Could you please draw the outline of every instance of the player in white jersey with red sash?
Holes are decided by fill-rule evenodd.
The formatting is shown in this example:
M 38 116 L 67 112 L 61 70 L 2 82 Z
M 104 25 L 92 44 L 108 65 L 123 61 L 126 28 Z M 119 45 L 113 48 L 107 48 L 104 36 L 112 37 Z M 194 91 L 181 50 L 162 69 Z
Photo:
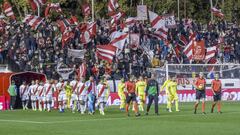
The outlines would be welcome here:
M 20 87 L 20 97 L 22 101 L 22 104 L 23 110 L 27 110 L 28 109 L 27 105 L 28 107 L 29 97 L 29 88 L 27 84 L 26 85 L 26 81 L 24 81 L 22 85 Z
M 37 105 L 38 95 L 38 86 L 39 88 L 38 80 L 34 81 L 36 82 L 32 81 L 32 85 L 29 87 L 31 95 L 32 109 L 34 111 L 38 110 L 37 109 Z
M 109 85 L 108 85 L 106 80 L 104 79 L 106 78 L 102 78 L 100 82 L 97 86 L 97 94 L 99 107 L 99 111 L 101 115 L 105 115 L 104 110 L 105 105 L 107 102 L 109 95 L 110 92 Z
M 83 79 L 79 81 L 78 84 L 77 89 L 78 87 L 78 101 L 79 99 L 78 103 L 79 101 L 78 106 L 79 104 L 78 108 L 82 115 L 83 114 L 84 114 L 86 110 L 86 106 L 87 96 L 87 90 L 85 88 L 84 80 Z
M 54 86 L 53 82 L 49 82 L 48 79 L 44 85 L 44 96 L 46 100 L 45 105 L 46 103 L 47 109 L 47 111 L 50 112 L 51 110 L 51 106 L 53 97 L 53 93 L 56 89 L 55 84 Z
M 38 105 L 39 111 L 47 110 L 46 109 L 46 104 L 43 102 L 45 102 L 44 91 L 43 82 L 40 82 L 39 86 L 38 87 Z
M 58 103 L 59 107 L 58 105 L 59 111 L 60 112 L 64 112 L 65 106 L 66 108 L 67 98 L 65 89 L 66 81 L 65 83 L 61 77 L 59 81 L 56 85 L 56 88 L 58 92 Z
M 77 105 L 78 98 L 77 93 L 78 85 L 78 81 L 75 79 L 70 82 L 70 86 L 72 87 L 72 93 L 70 102 L 70 106 L 71 108 L 73 113 L 75 113 L 75 112 Z

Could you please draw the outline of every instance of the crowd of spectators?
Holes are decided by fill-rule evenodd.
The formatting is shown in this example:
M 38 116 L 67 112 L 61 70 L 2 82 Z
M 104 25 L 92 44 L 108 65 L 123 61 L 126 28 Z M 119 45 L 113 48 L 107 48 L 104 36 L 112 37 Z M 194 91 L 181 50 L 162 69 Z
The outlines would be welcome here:
M 100 76 L 106 74 L 118 78 L 122 76 L 125 77 L 130 73 L 138 76 L 143 74 L 146 75 L 147 68 L 161 66 L 165 63 L 191 63 L 187 58 L 183 52 L 184 47 L 180 42 L 179 38 L 182 33 L 189 41 L 189 36 L 191 32 L 196 32 L 198 38 L 204 39 L 206 47 L 217 45 L 218 47 L 218 51 L 215 56 L 219 63 L 240 63 L 240 33 L 239 28 L 236 22 L 230 25 L 223 21 L 216 23 L 203 24 L 194 22 L 194 20 L 187 28 L 183 21 L 178 22 L 176 28 L 168 30 L 168 40 L 162 40 L 152 36 L 153 31 L 145 21 L 144 25 L 141 21 L 129 28 L 130 33 L 140 33 L 140 45 L 137 49 L 133 49 L 127 45 L 121 53 L 116 57 L 114 59 L 112 64 L 96 59 L 95 50 L 97 44 L 106 44 L 110 42 L 110 29 L 106 27 L 103 19 L 97 20 L 97 34 L 91 42 L 85 45 L 81 44 L 79 37 L 81 31 L 72 27 L 75 34 L 73 39 L 62 49 L 61 35 L 55 22 L 53 21 L 45 21 L 37 30 L 33 30 L 25 24 L 20 22 L 16 22 L 12 23 L 5 21 L 0 30 L 0 63 L 9 65 L 13 71 L 33 71 L 46 74 L 48 78 L 58 79 L 59 75 L 56 70 L 58 63 L 63 63 L 69 67 L 77 69 L 82 62 L 85 61 L 87 65 L 87 75 Z M 84 60 L 73 58 L 68 56 L 68 49 L 87 49 Z M 178 56 L 175 51 L 176 46 L 180 44 L 179 52 Z M 204 61 L 192 61 L 192 63 L 205 63 Z M 154 53 L 151 58 L 150 52 Z M 75 72 L 70 76 L 74 76 Z

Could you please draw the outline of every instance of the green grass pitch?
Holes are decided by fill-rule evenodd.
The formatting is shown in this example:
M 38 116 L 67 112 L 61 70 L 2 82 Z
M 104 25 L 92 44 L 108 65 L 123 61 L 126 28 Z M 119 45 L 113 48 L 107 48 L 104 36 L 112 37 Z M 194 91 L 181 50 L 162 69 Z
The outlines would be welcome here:
M 160 116 L 155 116 L 152 109 L 149 116 L 144 116 L 143 112 L 141 117 L 136 118 L 132 112 L 131 117 L 127 117 L 124 112 L 119 111 L 117 107 L 109 107 L 105 110 L 106 115 L 102 116 L 97 113 L 93 116 L 87 115 L 82 115 L 78 113 L 73 114 L 69 111 L 65 113 L 61 114 L 56 111 L 49 112 L 34 112 L 29 110 L 27 111 L 20 110 L 0 112 L 0 135 L 213 135 L 240 135 L 240 104 L 237 102 L 223 102 L 222 108 L 223 114 L 214 113 L 210 113 L 211 102 L 207 102 L 206 109 L 207 115 L 201 115 L 201 106 L 200 104 L 198 114 L 193 114 L 193 103 L 180 103 L 181 112 L 174 112 L 170 113 L 165 110 L 166 105 L 160 105 Z

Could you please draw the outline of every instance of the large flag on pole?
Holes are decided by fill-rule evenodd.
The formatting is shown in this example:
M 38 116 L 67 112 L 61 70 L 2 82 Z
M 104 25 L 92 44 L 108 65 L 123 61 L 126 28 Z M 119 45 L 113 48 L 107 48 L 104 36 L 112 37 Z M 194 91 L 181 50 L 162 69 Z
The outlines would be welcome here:
M 206 49 L 206 53 L 205 60 L 208 60 L 215 56 L 215 54 L 217 51 L 217 47 L 215 46 L 211 46 L 213 47 L 209 47 Z
M 22 22 L 23 22 L 32 27 L 32 29 L 36 30 L 39 26 L 44 20 L 45 19 L 38 16 L 31 15 L 27 15 L 23 20 Z
M 122 50 L 124 47 L 125 43 L 128 38 L 128 34 L 126 33 L 115 31 L 117 32 L 113 32 L 111 36 L 111 40 L 110 44 L 116 47 L 120 50 Z
M 111 17 L 113 14 L 115 14 L 115 12 L 119 7 L 118 0 L 109 0 L 108 5 L 108 12 Z
M 96 51 L 97 57 L 103 60 L 105 60 L 109 62 L 110 63 L 112 63 L 112 61 L 116 53 L 117 48 L 115 46 L 111 45 L 97 45 L 97 49 Z
M 149 11 L 149 17 L 152 28 L 156 30 L 154 33 L 154 35 L 160 38 L 161 39 L 165 39 L 165 40 L 167 39 L 168 29 L 166 26 L 166 22 L 164 18 L 151 11 Z
M 159 30 L 161 28 L 165 27 L 165 20 L 163 19 L 164 18 L 155 13 L 151 11 L 149 11 L 149 17 L 152 28 L 153 28 L 157 30 Z

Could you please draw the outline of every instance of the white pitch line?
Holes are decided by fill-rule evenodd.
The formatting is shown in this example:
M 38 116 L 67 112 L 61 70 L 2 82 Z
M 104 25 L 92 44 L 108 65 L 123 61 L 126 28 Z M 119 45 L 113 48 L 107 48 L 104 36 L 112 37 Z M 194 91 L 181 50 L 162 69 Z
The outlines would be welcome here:
M 122 117 L 110 118 L 94 119 L 88 119 L 80 120 L 82 119 L 76 120 L 60 121 L 33 121 L 17 120 L 12 120 L 0 119 L 0 121 L 5 122 L 12 122 L 23 123 L 40 124 L 50 124 L 63 123 L 80 122 L 86 122 L 101 121 L 105 121 L 122 120 L 131 120 L 142 119 L 157 118 L 161 118 L 159 119 L 163 118 L 174 117 L 172 116 L 176 117 L 193 116 L 199 116 L 202 114 L 191 114 L 169 115 L 161 115 L 160 113 L 160 116 L 148 116 L 135 118 L 134 114 L 132 117 Z M 221 115 L 228 114 L 236 114 L 240 113 L 240 112 L 231 112 L 222 114 Z M 213 114 L 208 114 L 206 115 L 201 115 L 204 116 L 213 116 Z M 220 114 L 218 115 L 220 116 Z
M 46 122 L 35 121 L 31 121 L 17 120 L 10 120 L 0 119 L 1 122 L 11 122 L 24 123 L 38 124 L 43 124 Z

